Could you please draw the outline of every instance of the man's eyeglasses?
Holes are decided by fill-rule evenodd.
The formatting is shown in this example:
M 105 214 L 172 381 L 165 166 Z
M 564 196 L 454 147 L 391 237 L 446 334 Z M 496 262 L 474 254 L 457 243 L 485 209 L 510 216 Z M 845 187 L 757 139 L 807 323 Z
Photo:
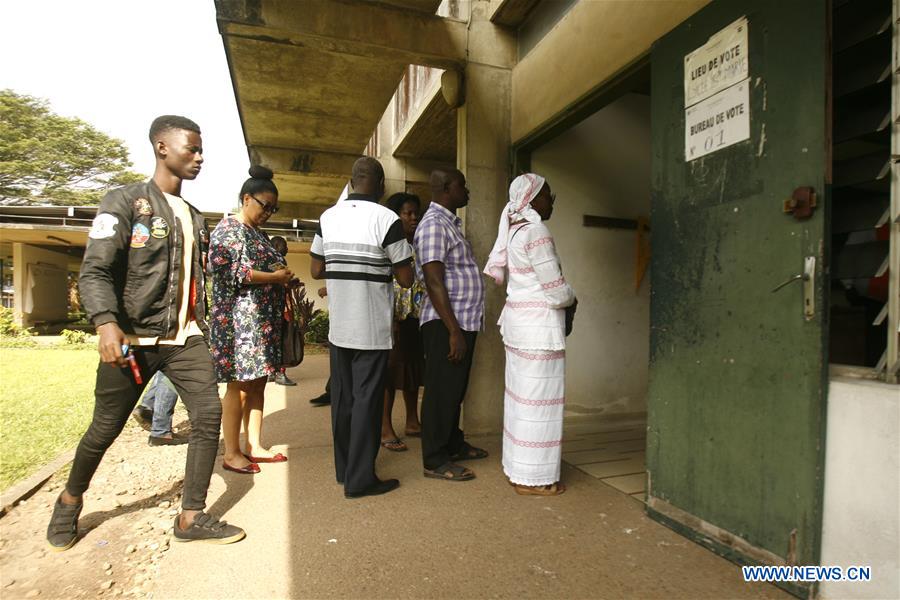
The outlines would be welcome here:
M 260 200 L 254 196 L 250 196 L 259 204 L 263 211 L 269 214 L 274 214 L 278 212 L 279 208 L 277 205 L 271 205 Z

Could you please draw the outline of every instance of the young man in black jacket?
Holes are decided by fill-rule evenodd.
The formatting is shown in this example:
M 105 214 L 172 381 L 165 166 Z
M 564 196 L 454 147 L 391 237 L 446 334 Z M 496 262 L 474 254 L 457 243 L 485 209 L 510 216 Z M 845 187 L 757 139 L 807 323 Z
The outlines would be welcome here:
M 112 190 L 103 198 L 90 231 L 79 280 L 82 303 L 97 330 L 101 363 L 96 374 L 94 419 L 79 443 L 65 489 L 57 499 L 47 532 L 47 540 L 53 550 L 67 550 L 77 541 L 77 521 L 83 505 L 82 497 L 106 450 L 121 432 L 146 383 L 159 369 L 170 379 L 189 410 L 192 429 L 188 446 L 181 514 L 175 518 L 174 535 L 176 541 L 236 542 L 246 536 L 243 530 L 202 512 L 216 456 L 221 420 L 221 408 L 211 356 L 209 352 L 204 272 L 209 235 L 202 214 L 180 197 L 182 180 L 192 180 L 199 174 L 203 160 L 199 126 L 187 118 L 169 115 L 157 118 L 149 128 L 157 161 L 152 180 Z

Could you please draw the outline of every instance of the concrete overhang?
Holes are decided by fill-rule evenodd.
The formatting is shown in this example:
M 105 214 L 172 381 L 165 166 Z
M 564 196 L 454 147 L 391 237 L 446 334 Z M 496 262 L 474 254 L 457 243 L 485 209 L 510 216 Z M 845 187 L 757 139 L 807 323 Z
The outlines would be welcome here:
M 90 229 L 98 208 L 97 206 L 81 206 L 77 207 L 36 205 L 17 205 L 13 206 L 0 206 L 0 243 L 21 243 L 44 246 L 57 246 L 80 250 L 86 246 Z M 290 252 L 307 252 L 317 227 L 314 217 L 301 217 L 286 215 L 280 210 L 277 217 L 268 221 L 263 228 L 270 236 L 281 235 L 287 240 Z M 215 227 L 223 217 L 222 212 L 202 212 L 207 224 L 210 229 Z
M 492 0 L 490 19 L 493 23 L 515 29 L 523 23 L 530 13 L 538 4 L 540 0 Z
M 416 113 L 409 115 L 404 128 L 399 134 L 392 153 L 396 157 L 424 159 L 454 164 L 456 160 L 456 146 L 457 110 L 451 108 L 445 100 L 441 90 L 441 77 L 436 77 L 426 91 Z
M 225 49 L 250 160 L 274 169 L 282 203 L 292 217 L 314 218 L 334 202 L 349 177 L 351 164 L 362 154 L 400 81 L 408 63 L 459 69 L 466 61 L 466 24 L 433 15 L 441 0 L 390 0 L 382 2 L 335 0 L 216 0 L 217 18 Z
M 24 243 L 36 245 L 45 245 L 65 247 L 84 247 L 87 242 L 88 227 L 79 227 L 55 225 L 38 225 L 11 223 L 1 223 L 0 228 L 0 241 L 7 243 Z

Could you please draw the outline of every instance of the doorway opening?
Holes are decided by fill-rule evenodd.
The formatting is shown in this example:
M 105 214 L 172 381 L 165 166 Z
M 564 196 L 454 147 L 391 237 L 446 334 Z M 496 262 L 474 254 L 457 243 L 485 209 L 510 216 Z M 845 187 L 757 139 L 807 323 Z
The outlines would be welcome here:
M 645 465 L 650 306 L 649 237 L 651 154 L 650 105 L 650 70 L 648 61 L 630 73 L 627 81 L 599 105 L 551 131 L 529 149 L 530 170 L 545 177 L 558 198 L 550 224 L 567 279 L 574 284 L 579 302 L 573 334 L 567 340 L 566 409 L 563 461 L 642 501 L 645 493 L 646 469 Z

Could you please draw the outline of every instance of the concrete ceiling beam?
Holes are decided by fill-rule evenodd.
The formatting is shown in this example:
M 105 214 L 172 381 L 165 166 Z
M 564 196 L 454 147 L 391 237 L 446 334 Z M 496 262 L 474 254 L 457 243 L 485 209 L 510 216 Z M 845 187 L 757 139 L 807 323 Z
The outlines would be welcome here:
M 215 0 L 219 28 L 222 35 L 304 47 L 330 52 L 375 58 L 393 63 L 418 64 L 446 69 L 460 68 L 466 63 L 467 27 L 465 23 L 422 13 L 369 2 L 348 2 L 337 0 Z
M 297 173 L 276 171 L 274 181 L 279 190 L 279 201 L 285 203 L 297 203 L 326 208 L 334 204 L 343 188 L 350 178 L 349 173 L 343 177 L 331 176 L 321 176 L 317 174 L 306 175 Z
M 454 164 L 456 157 L 456 130 L 457 120 L 456 111 L 450 108 L 442 95 L 440 78 L 436 78 L 423 95 L 418 111 L 408 117 L 405 127 L 397 136 L 392 152 L 392 156 L 406 158 L 419 158 Z
M 490 9 L 490 19 L 493 23 L 514 29 L 520 26 L 539 2 L 539 0 L 491 0 Z
M 345 180 L 349 178 L 353 164 L 363 153 L 339 153 L 298 148 L 280 148 L 254 145 L 249 147 L 251 163 L 265 166 L 280 174 L 288 175 L 338 178 Z

